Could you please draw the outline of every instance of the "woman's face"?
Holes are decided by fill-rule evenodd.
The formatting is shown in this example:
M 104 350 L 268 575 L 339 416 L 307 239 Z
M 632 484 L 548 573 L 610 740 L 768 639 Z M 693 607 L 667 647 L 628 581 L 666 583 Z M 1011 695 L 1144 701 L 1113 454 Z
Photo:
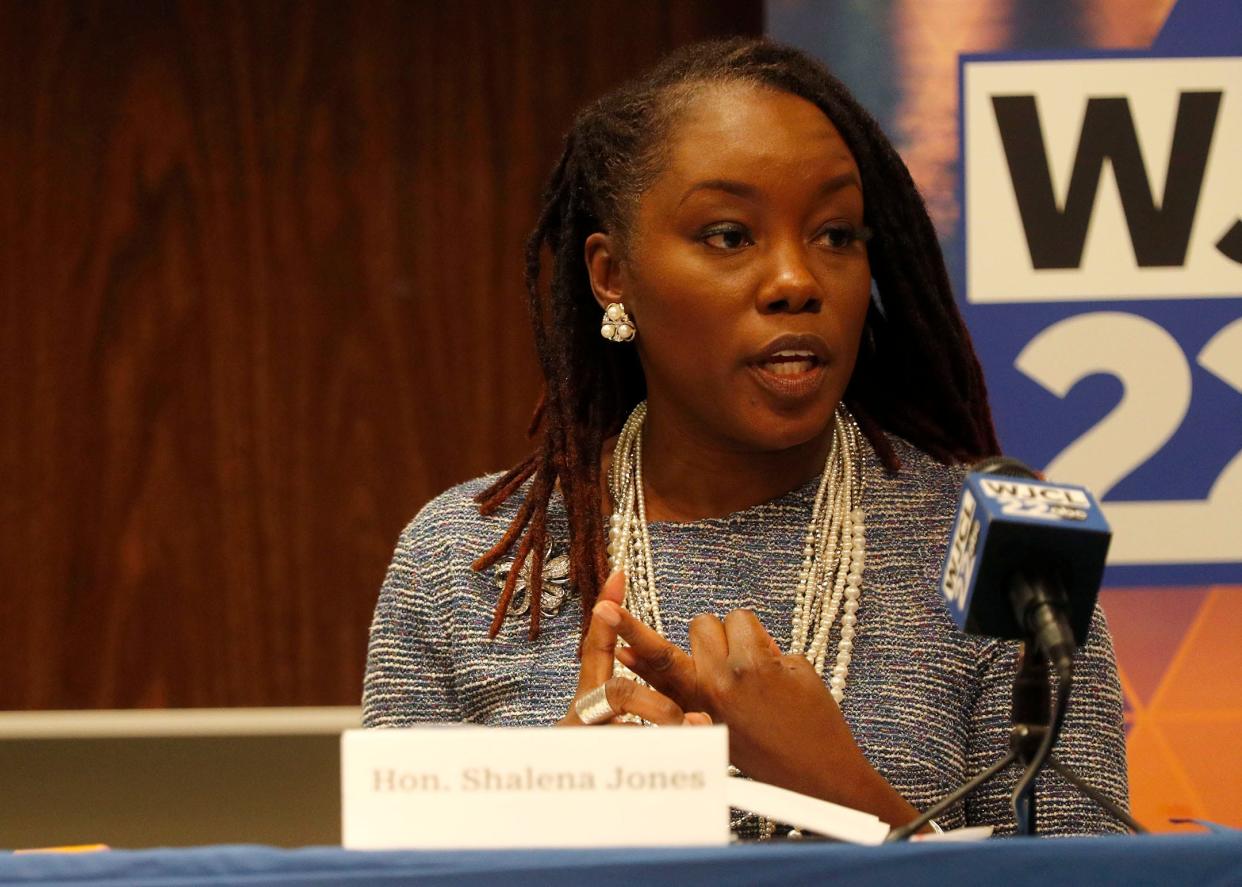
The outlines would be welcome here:
M 857 165 L 837 130 L 815 105 L 787 93 L 743 85 L 707 87 L 693 100 L 672 133 L 666 167 L 639 200 L 624 249 L 610 235 L 596 234 L 587 241 L 587 259 L 598 300 L 623 301 L 639 332 L 635 341 L 646 378 L 651 411 L 733 450 L 776 451 L 808 442 L 822 435 L 850 378 L 869 303 L 870 273 L 863 235 L 863 197 Z

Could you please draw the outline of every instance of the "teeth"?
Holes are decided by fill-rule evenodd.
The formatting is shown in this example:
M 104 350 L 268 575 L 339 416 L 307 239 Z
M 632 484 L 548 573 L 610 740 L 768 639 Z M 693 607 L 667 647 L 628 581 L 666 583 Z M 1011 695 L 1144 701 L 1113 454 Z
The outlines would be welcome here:
M 781 350 L 772 355 L 773 358 L 800 358 L 814 360 L 815 354 L 809 351 Z
M 762 364 L 765 371 L 778 375 L 794 375 L 809 372 L 815 367 L 814 359 L 804 359 L 802 360 L 789 360 L 766 362 Z

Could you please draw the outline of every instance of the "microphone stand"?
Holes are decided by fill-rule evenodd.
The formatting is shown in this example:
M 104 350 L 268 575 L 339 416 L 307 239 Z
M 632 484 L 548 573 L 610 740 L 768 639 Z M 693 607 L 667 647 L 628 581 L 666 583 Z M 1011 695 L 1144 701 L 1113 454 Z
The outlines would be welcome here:
M 1029 640 L 1024 643 L 1018 672 L 1014 683 L 1009 751 L 1000 759 L 933 805 L 912 821 L 890 832 L 885 843 L 905 840 L 971 792 L 1016 763 L 1025 768 L 1036 755 L 1046 733 L 1052 726 L 1049 722 L 1051 706 L 1047 661 L 1043 653 L 1034 642 Z M 1045 764 L 1064 778 L 1077 790 L 1135 833 L 1146 833 L 1145 829 L 1124 810 L 1098 790 L 1084 782 L 1069 767 L 1050 755 Z M 1035 780 L 1031 780 L 1025 791 L 1014 801 L 1018 835 L 1036 835 Z

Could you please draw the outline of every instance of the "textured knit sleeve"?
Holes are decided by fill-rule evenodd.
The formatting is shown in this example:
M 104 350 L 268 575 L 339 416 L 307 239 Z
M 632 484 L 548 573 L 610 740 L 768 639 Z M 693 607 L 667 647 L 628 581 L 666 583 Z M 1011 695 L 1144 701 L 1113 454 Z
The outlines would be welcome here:
M 1077 652 L 1074 667 L 1074 684 L 1065 723 L 1053 755 L 1070 767 L 1079 777 L 1125 808 L 1129 808 L 1121 693 L 1111 639 L 1102 610 L 1097 605 L 1086 645 Z M 992 764 L 1008 750 L 1011 722 L 1012 688 L 1016 672 L 1018 647 L 1017 643 L 995 641 L 981 664 L 980 692 L 974 706 L 972 730 L 968 752 L 968 773 L 976 774 Z M 1036 781 L 1036 831 L 1046 835 L 1073 835 L 1125 831 L 1123 827 L 1091 801 L 1081 795 L 1058 774 L 1045 769 Z M 1021 771 L 1017 763 L 967 798 L 966 813 L 969 824 L 994 824 L 998 834 L 1013 833 L 1015 826 L 1010 796 Z
M 450 546 L 427 541 L 445 538 L 436 532 L 427 508 L 403 531 L 380 593 L 371 628 L 363 692 L 363 723 L 365 727 L 396 727 L 429 722 L 454 722 L 463 720 L 453 679 L 452 646 L 446 624 L 447 595 L 437 590 L 446 589 L 453 557 Z

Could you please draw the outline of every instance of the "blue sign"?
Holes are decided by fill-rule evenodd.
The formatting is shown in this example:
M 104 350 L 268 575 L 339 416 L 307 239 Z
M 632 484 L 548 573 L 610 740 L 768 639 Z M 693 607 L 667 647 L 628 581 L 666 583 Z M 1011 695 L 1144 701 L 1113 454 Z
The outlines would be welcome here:
M 1007 453 L 1044 469 L 1052 480 L 1087 485 L 1100 500 L 1114 533 L 1107 578 L 1110 584 L 1206 584 L 1242 581 L 1242 174 L 1242 4 L 1232 0 L 1181 0 L 1149 52 L 964 55 L 960 61 L 961 213 L 957 237 L 963 310 L 986 371 L 997 425 Z

